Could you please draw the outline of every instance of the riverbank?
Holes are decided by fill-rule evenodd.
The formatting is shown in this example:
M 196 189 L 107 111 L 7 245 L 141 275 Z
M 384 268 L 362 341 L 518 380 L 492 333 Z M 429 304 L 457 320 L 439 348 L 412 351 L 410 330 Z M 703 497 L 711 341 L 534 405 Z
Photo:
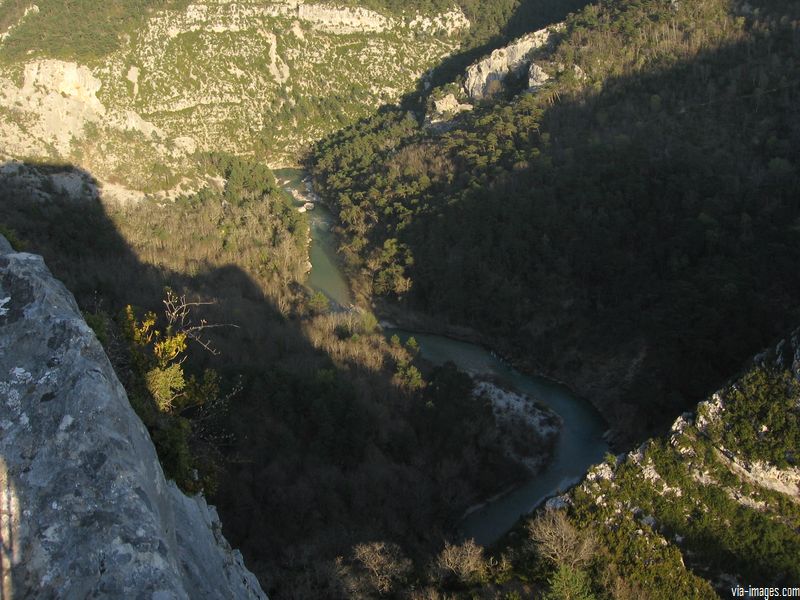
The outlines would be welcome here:
M 475 397 L 484 397 L 491 403 L 496 425 L 501 437 L 501 441 L 507 456 L 527 469 L 531 476 L 538 475 L 552 460 L 557 439 L 563 426 L 563 419 L 549 408 L 528 395 L 509 389 L 498 381 L 480 377 L 472 377 L 475 384 L 473 392 Z
M 603 376 L 600 372 L 604 364 L 613 374 L 626 364 L 624 359 L 616 360 L 581 361 L 582 365 L 596 364 L 598 368 L 590 369 L 585 367 L 572 370 L 562 366 L 554 370 L 545 368 L 529 355 L 522 357 L 512 349 L 506 340 L 486 335 L 471 327 L 451 324 L 443 317 L 438 318 L 384 299 L 372 299 L 371 308 L 381 324 L 385 326 L 439 336 L 480 346 L 500 358 L 513 368 L 529 376 L 546 379 L 566 388 L 573 394 L 590 402 L 600 413 L 606 422 L 605 439 L 615 453 L 626 451 L 638 440 L 615 424 L 616 409 L 611 392 L 613 388 L 608 375 Z
M 482 381 L 498 382 L 505 390 L 513 390 L 520 409 L 528 402 L 518 401 L 522 395 L 539 401 L 563 419 L 563 426 L 554 443 L 551 460 L 547 461 L 539 473 L 523 478 L 516 486 L 512 480 L 484 497 L 471 500 L 472 511 L 459 527 L 464 538 L 473 538 L 481 545 L 490 546 L 520 519 L 544 500 L 565 490 L 573 483 L 581 479 L 587 468 L 600 461 L 609 449 L 603 438 L 606 423 L 591 404 L 571 393 L 567 388 L 547 379 L 528 376 L 515 369 L 496 354 L 479 345 L 435 334 L 424 333 L 414 330 L 389 330 L 386 335 L 396 334 L 403 342 L 413 335 L 420 350 L 419 357 L 434 366 L 452 362 L 462 371 Z M 498 403 L 497 407 L 502 409 L 508 402 Z M 491 502 L 498 493 L 508 491 Z M 510 400 L 505 392 L 503 400 Z
M 295 208 L 300 209 L 309 204 L 314 206 L 313 210 L 302 211 L 307 215 L 309 236 L 307 247 L 307 271 L 306 286 L 315 292 L 321 292 L 329 301 L 334 310 L 347 311 L 356 309 L 353 299 L 354 295 L 349 279 L 342 276 L 343 270 L 339 255 L 335 252 L 336 240 L 333 230 L 335 218 L 325 203 L 314 191 L 307 175 L 302 169 L 282 169 L 275 172 L 276 180 L 292 202 Z
M 656 421 L 644 419 L 638 406 L 622 403 L 623 391 L 633 387 L 641 373 L 646 371 L 649 357 L 647 343 L 643 340 L 634 340 L 622 347 L 617 347 L 612 355 L 606 351 L 607 345 L 603 343 L 591 344 L 582 343 L 585 332 L 591 330 L 591 323 L 570 323 L 565 339 L 554 340 L 550 349 L 534 347 L 534 338 L 541 340 L 544 336 L 531 334 L 530 345 L 481 331 L 476 328 L 450 322 L 446 317 L 427 314 L 409 307 L 402 300 L 392 301 L 384 297 L 374 297 L 371 293 L 370 282 L 360 270 L 336 252 L 337 263 L 346 281 L 355 305 L 371 311 L 383 323 L 404 329 L 441 336 L 478 345 L 499 356 L 514 368 L 531 376 L 545 378 L 566 387 L 577 396 L 588 400 L 602 415 L 607 425 L 605 437 L 614 452 L 620 453 L 638 445 L 646 439 L 663 432 Z M 544 322 L 533 324 L 519 324 L 526 329 L 542 332 L 552 328 L 553 323 Z M 333 234 L 335 248 L 340 247 Z M 313 188 L 313 180 L 306 180 Z
M 477 398 L 484 397 L 490 401 L 498 430 L 501 435 L 501 442 L 506 450 L 506 455 L 528 471 L 528 476 L 511 481 L 499 491 L 472 504 L 464 511 L 461 517 L 462 521 L 475 512 L 511 493 L 531 478 L 542 472 L 552 460 L 563 421 L 556 413 L 528 396 L 505 388 L 497 381 L 490 381 L 485 377 L 473 376 L 475 387 L 472 394 Z
M 499 442 L 504 444 L 508 455 L 527 474 L 496 487 L 486 499 L 472 498 L 468 500 L 473 510 L 460 524 L 464 536 L 473 538 L 482 545 L 492 544 L 542 501 L 564 490 L 570 483 L 580 479 L 588 467 L 601 460 L 608 448 L 603 438 L 606 425 L 600 414 L 586 401 L 568 387 L 550 378 L 541 377 L 542 370 L 504 357 L 513 357 L 512 349 L 472 328 L 453 324 L 399 305 L 358 293 L 360 279 L 352 273 L 342 274 L 336 236 L 330 229 L 336 219 L 321 205 L 308 216 L 311 222 L 325 211 L 332 221 L 323 229 L 312 227 L 311 259 L 313 267 L 308 280 L 309 286 L 332 298 L 332 286 L 340 284 L 348 290 L 356 290 L 356 305 L 370 308 L 382 322 L 385 334 L 392 335 L 391 325 L 402 326 L 397 332 L 403 339 L 413 336 L 418 342 L 421 359 L 432 365 L 454 362 L 457 367 L 480 381 L 492 382 L 493 388 L 477 383 L 477 393 L 489 393 L 497 422 L 506 424 L 505 431 L 498 427 Z M 307 181 L 299 170 L 281 174 L 291 174 L 293 187 L 307 192 Z M 559 435 L 554 435 L 555 418 L 548 415 L 558 414 L 564 423 Z M 536 409 L 534 400 L 541 401 L 550 411 Z

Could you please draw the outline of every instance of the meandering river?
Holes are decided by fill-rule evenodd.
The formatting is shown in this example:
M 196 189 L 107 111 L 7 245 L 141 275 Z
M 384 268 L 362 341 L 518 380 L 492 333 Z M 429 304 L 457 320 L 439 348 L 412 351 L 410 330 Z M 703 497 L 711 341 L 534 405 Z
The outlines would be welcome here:
M 605 427 L 604 421 L 590 403 L 575 396 L 564 386 L 546 379 L 522 374 L 495 355 L 480 346 L 440 336 L 395 329 L 385 331 L 389 335 L 396 334 L 403 339 L 413 336 L 417 340 L 423 358 L 435 364 L 451 361 L 467 373 L 489 375 L 547 405 L 563 419 L 564 424 L 551 462 L 541 473 L 505 494 L 470 512 L 462 522 L 461 529 L 465 538 L 473 537 L 481 545 L 490 545 L 511 528 L 521 516 L 528 513 L 545 499 L 566 489 L 579 480 L 591 465 L 601 461 L 608 448 L 602 437 Z M 312 240 L 310 251 L 311 269 L 307 282 L 310 287 L 325 294 L 330 300 L 343 307 L 350 305 L 351 299 L 347 283 L 336 265 L 336 249 L 331 227 L 334 218 L 324 206 L 318 203 L 309 214 Z M 302 170 L 282 169 L 274 173 L 290 194 L 293 190 L 305 195 Z M 303 203 L 295 200 L 296 207 Z

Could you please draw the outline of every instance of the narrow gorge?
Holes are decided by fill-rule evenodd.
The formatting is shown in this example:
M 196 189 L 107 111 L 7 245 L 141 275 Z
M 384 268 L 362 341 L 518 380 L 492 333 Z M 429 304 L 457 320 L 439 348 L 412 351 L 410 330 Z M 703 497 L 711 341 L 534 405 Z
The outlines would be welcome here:
M 800 6 L 793 1 L 531 0 L 108 0 L 0 0 L 0 597 L 364 599 L 445 600 L 725 598 L 756 585 L 787 597 L 800 593 L 800 476 L 800 332 L 800 224 Z

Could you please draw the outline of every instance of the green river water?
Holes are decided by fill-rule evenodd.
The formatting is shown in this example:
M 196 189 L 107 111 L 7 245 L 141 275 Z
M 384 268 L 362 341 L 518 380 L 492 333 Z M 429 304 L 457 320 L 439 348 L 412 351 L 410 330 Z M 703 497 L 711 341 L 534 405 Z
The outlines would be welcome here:
M 312 290 L 324 293 L 335 307 L 346 308 L 352 304 L 352 298 L 348 284 L 336 264 L 336 244 L 331 229 L 335 218 L 324 204 L 316 202 L 314 210 L 307 212 L 311 237 L 309 256 L 312 267 L 308 277 L 307 284 Z M 292 197 L 292 191 L 297 191 L 305 197 L 309 195 L 304 182 L 304 171 L 297 169 L 276 169 L 274 173 L 278 183 L 282 185 L 292 199 L 293 205 L 298 208 L 304 204 Z
M 387 335 L 397 334 L 403 341 L 412 335 L 417 341 L 423 358 L 435 364 L 451 361 L 468 373 L 494 376 L 507 385 L 547 405 L 563 419 L 563 427 L 551 462 L 541 473 L 501 496 L 470 512 L 461 523 L 461 533 L 466 538 L 474 538 L 479 544 L 486 545 L 493 543 L 513 526 L 521 516 L 528 513 L 545 499 L 567 489 L 581 479 L 590 466 L 601 461 L 609 448 L 602 438 L 606 425 L 598 412 L 586 401 L 575 396 L 564 386 L 546 379 L 522 374 L 485 348 L 446 337 L 396 329 L 385 329 Z M 318 204 L 309 214 L 312 238 L 310 257 L 312 265 L 307 284 L 310 288 L 322 292 L 340 307 L 348 307 L 352 301 L 348 286 L 337 265 L 336 246 L 331 227 L 334 217 L 322 204 Z M 275 170 L 277 178 L 289 192 L 294 189 L 306 194 L 302 170 Z

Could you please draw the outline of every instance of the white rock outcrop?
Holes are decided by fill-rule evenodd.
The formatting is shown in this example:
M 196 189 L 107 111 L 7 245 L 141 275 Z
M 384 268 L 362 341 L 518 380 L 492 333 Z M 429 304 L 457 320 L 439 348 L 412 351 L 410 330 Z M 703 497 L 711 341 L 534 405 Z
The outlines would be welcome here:
M 139 68 L 133 64 L 129 69 L 126 75 L 126 79 L 132 84 L 132 94 L 135 99 L 138 95 L 139 91 L 139 81 L 138 83 L 140 73 Z
M 0 76 L 0 105 L 21 113 L 18 123 L 6 118 L 0 120 L 0 133 L 4 138 L 6 151 L 17 155 L 34 154 L 46 154 L 48 146 L 54 146 L 58 153 L 69 154 L 74 138 L 81 137 L 87 124 L 99 122 L 107 112 L 96 95 L 102 84 L 88 68 L 75 63 L 56 60 L 42 60 L 26 64 L 24 68 L 23 84 L 20 88 L 10 80 Z
M 391 20 L 376 12 L 362 8 L 347 8 L 331 7 L 323 5 L 298 3 L 297 8 L 297 17 L 302 21 L 307 21 L 315 29 L 337 35 L 369 32 L 376 33 L 383 32 L 393 26 Z
M 727 463 L 731 471 L 746 481 L 764 488 L 788 495 L 800 502 L 800 467 L 788 467 L 781 469 L 760 461 L 750 462 L 742 461 L 735 458 L 731 460 L 721 455 L 717 458 Z
M 429 114 L 427 119 L 429 123 L 434 124 L 446 121 L 460 113 L 473 110 L 473 105 L 459 102 L 455 95 L 451 93 L 439 99 L 433 101 L 433 109 Z
M 615 470 L 607 463 L 599 463 L 591 468 L 587 473 L 584 480 L 588 482 L 611 481 L 615 479 Z
M 537 49 L 541 48 L 549 43 L 553 34 L 559 27 L 552 27 L 536 31 L 521 37 L 505 47 L 493 51 L 490 55 L 467 68 L 464 88 L 469 97 L 474 100 L 481 100 L 491 93 L 492 82 L 501 82 L 511 74 L 520 75 L 530 63 L 532 53 Z
M 528 72 L 528 89 L 531 91 L 535 91 L 542 87 L 550 78 L 550 77 L 538 64 L 531 62 Z
M 452 35 L 469 28 L 471 24 L 461 9 L 457 7 L 439 15 L 429 16 L 417 14 L 409 23 L 410 28 L 432 34 L 437 33 L 443 33 Z
M 216 511 L 200 496 L 187 497 L 171 482 L 166 481 L 149 435 L 132 408 L 99 342 L 84 320 L 71 294 L 50 273 L 39 256 L 14 252 L 0 236 L 0 574 L 0 598 L 146 598 L 156 600 L 200 598 L 266 599 L 256 579 L 244 566 L 241 554 L 226 543 Z
M 582 68 L 578 64 L 573 64 L 572 67 L 573 73 L 578 82 L 583 82 L 587 81 L 588 77 Z
M 504 389 L 489 381 L 476 380 L 473 393 L 477 396 L 483 396 L 491 402 L 493 414 L 507 454 L 512 457 L 534 473 L 539 471 L 547 464 L 554 445 L 560 433 L 563 422 L 558 415 L 537 405 L 529 396 Z
M 102 81 L 87 67 L 76 63 L 52 59 L 31 61 L 24 66 L 22 86 L 18 86 L 0 73 L 0 105 L 16 114 L 16 118 L 0 117 L 0 133 L 5 143 L 0 153 L 7 157 L 33 156 L 66 159 L 71 157 L 77 145 L 85 139 L 88 126 L 139 133 L 147 139 L 165 136 L 162 130 L 132 110 L 109 110 L 97 96 L 102 87 Z M 139 69 L 131 66 L 126 79 L 134 85 L 134 91 L 138 93 Z M 167 152 L 165 148 L 155 147 L 155 154 Z

